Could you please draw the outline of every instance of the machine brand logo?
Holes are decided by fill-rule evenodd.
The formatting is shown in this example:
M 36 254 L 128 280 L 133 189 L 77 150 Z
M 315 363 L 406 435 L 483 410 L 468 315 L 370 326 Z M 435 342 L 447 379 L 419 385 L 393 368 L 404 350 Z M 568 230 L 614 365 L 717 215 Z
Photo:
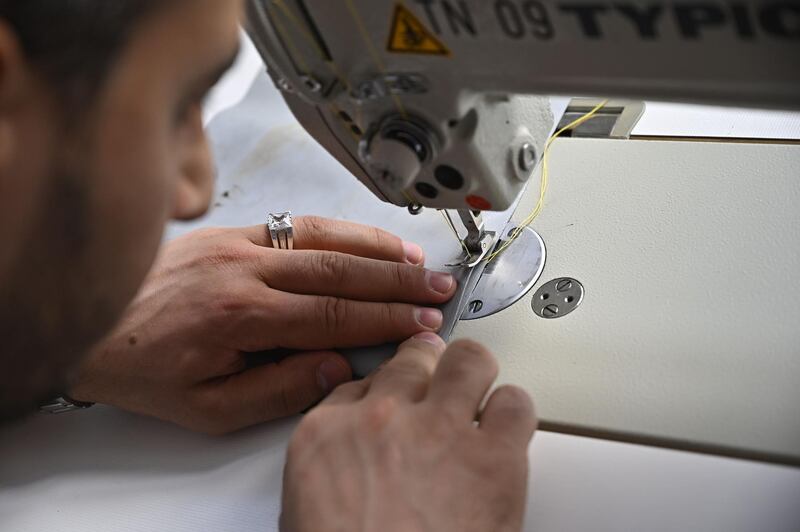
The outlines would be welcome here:
M 796 0 L 759 0 L 647 1 L 584 2 L 577 0 L 413 0 L 423 11 L 434 36 L 448 34 L 454 37 L 480 37 L 487 33 L 496 35 L 498 30 L 502 36 L 515 40 L 534 39 L 545 41 L 559 38 L 572 39 L 576 34 L 590 40 L 638 38 L 645 41 L 675 40 L 698 41 L 712 37 L 733 37 L 743 41 L 755 42 L 758 38 L 800 42 L 800 2 Z
M 394 12 L 387 50 L 391 52 L 402 53 L 437 55 L 449 56 L 451 51 L 430 31 L 425 26 L 415 15 L 401 4 L 397 4 Z

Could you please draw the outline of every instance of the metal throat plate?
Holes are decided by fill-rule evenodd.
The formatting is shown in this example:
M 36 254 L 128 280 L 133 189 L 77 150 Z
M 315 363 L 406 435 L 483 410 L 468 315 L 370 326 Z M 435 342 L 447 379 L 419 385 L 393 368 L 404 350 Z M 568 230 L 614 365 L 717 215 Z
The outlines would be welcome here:
M 515 241 L 501 254 L 487 264 L 461 315 L 461 320 L 471 320 L 486 317 L 501 311 L 514 304 L 531 290 L 541 275 L 544 267 L 546 254 L 544 242 L 538 233 L 528 227 L 523 230 Z M 515 225 L 510 225 L 503 231 L 506 238 L 514 231 Z M 496 246 L 503 246 L 502 239 Z
M 584 297 L 584 287 L 580 282 L 574 279 L 573 278 L 558 278 L 548 282 L 539 288 L 533 297 L 531 305 L 534 312 L 539 316 L 546 319 L 554 319 L 562 317 L 570 313 L 580 305 Z

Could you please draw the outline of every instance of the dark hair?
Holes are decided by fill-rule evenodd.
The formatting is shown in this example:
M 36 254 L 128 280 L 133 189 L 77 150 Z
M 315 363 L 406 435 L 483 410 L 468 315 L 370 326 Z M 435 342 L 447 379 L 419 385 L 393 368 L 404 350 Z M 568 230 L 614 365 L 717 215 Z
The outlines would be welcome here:
M 88 101 L 102 85 L 110 68 L 137 24 L 156 5 L 165 3 L 165 0 L 0 0 L 0 16 L 16 33 L 25 55 L 33 66 L 54 89 L 58 98 L 68 105 L 79 105 Z

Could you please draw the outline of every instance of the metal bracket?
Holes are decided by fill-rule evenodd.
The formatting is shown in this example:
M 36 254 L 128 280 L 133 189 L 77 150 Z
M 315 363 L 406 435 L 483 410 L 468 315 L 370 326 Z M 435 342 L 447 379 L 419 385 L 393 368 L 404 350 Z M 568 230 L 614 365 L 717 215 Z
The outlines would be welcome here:
M 625 139 L 630 138 L 633 129 L 644 113 L 645 105 L 644 101 L 622 100 L 609 100 L 605 106 L 599 110 L 596 116 L 568 132 L 565 132 L 563 136 L 586 138 L 602 138 Z M 560 120 L 556 129 L 558 131 L 590 111 L 603 100 L 597 99 L 576 98 L 572 100 Z
M 391 73 L 361 81 L 353 90 L 350 95 L 353 101 L 359 104 L 371 101 L 378 100 L 394 95 L 416 95 L 428 93 L 430 84 L 426 78 L 421 74 L 409 73 Z
M 583 301 L 585 292 L 582 284 L 577 280 L 570 278 L 557 278 L 543 285 L 539 289 L 534 295 L 531 305 L 534 312 L 539 316 L 546 319 L 553 319 L 562 317 L 570 313 L 578 307 Z

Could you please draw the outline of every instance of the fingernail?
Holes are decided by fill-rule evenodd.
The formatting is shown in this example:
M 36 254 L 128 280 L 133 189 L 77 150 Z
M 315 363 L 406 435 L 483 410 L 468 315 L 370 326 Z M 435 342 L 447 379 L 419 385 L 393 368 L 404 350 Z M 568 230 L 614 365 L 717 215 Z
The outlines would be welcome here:
M 442 345 L 443 341 L 436 333 L 430 332 L 424 332 L 414 335 L 413 339 L 421 341 L 435 345 Z
M 441 294 L 445 294 L 449 292 L 453 285 L 454 279 L 452 275 L 445 273 L 428 271 L 426 275 L 427 277 L 428 283 L 431 289 Z
M 418 308 L 416 311 L 416 316 L 419 323 L 425 327 L 433 330 L 437 330 L 442 326 L 443 316 L 441 310 L 430 308 Z
M 320 389 L 327 393 L 331 391 L 339 385 L 347 381 L 349 376 L 347 371 L 340 362 L 335 359 L 325 359 L 319 366 L 317 370 L 317 379 Z
M 421 265 L 424 261 L 424 253 L 421 247 L 413 243 L 404 241 L 402 245 L 405 255 L 405 259 L 408 263 L 416 265 Z

